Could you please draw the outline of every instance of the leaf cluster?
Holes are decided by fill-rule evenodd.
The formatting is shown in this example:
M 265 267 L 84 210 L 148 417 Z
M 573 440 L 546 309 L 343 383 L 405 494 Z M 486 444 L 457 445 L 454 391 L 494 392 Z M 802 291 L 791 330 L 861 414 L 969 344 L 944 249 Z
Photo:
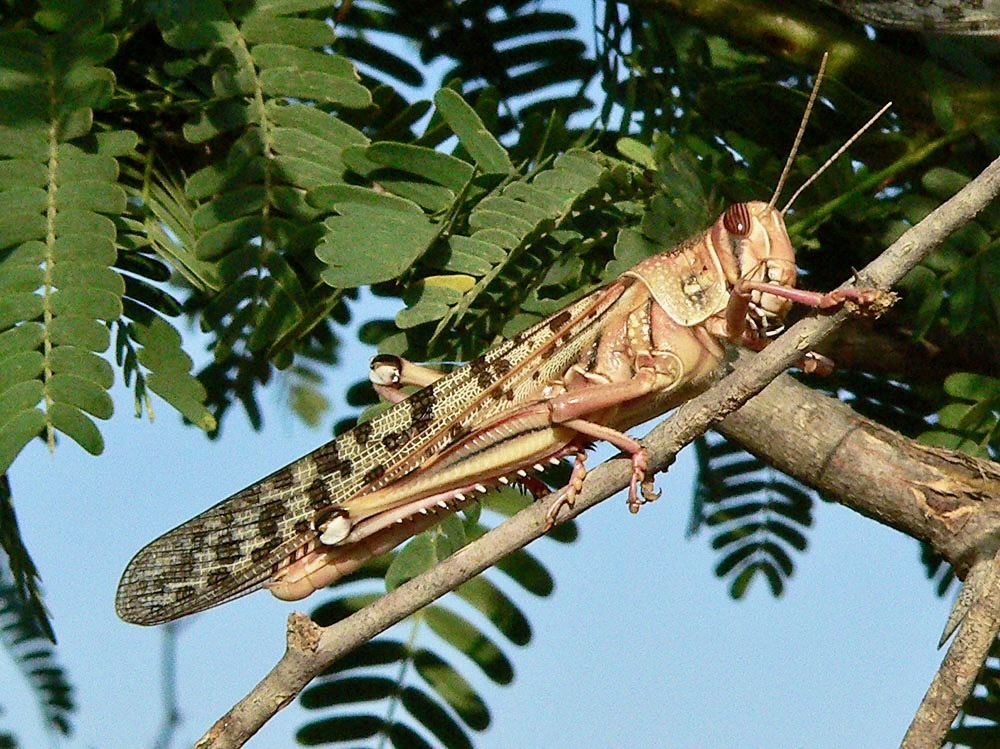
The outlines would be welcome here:
M 792 554 L 805 552 L 808 544 L 805 532 L 812 524 L 813 491 L 765 464 L 742 448 L 714 433 L 698 438 L 695 444 L 699 470 L 696 486 L 690 533 L 694 534 L 703 527 L 712 532 L 711 547 L 723 554 L 714 571 L 719 578 L 730 577 L 730 593 L 735 600 L 744 597 L 754 579 L 759 576 L 766 580 L 773 596 L 780 596 L 794 569 Z
M 423 84 L 415 66 L 396 64 L 372 32 L 423 40 L 425 60 L 451 60 L 452 89 L 476 92 L 506 129 L 528 113 L 539 91 L 558 87 L 564 115 L 590 105 L 583 92 L 594 68 L 578 38 L 554 43 L 552 38 L 576 27 L 564 13 L 533 14 L 521 3 L 440 6 L 438 14 L 412 14 L 408 4 L 358 4 L 343 19 L 325 2 L 228 3 L 209 1 L 145 4 L 54 2 L 13 6 L 0 20 L 0 241 L 0 477 L 35 436 L 54 446 L 62 434 L 96 455 L 104 448 L 98 421 L 110 418 L 115 368 L 133 391 L 135 413 L 153 415 L 153 393 L 191 422 L 212 434 L 233 402 L 242 404 L 252 423 L 260 425 L 259 389 L 282 369 L 293 384 L 289 391 L 304 418 L 316 420 L 324 407 L 320 369 L 337 361 L 337 324 L 346 322 L 357 285 L 379 282 L 371 278 L 335 282 L 336 264 L 324 255 L 355 220 L 368 216 L 371 226 L 388 226 L 400 204 L 384 209 L 371 170 L 391 171 L 402 146 L 407 164 L 452 134 L 439 117 L 426 144 L 416 143 L 415 125 L 429 111 L 427 103 L 409 103 L 384 80 Z M 38 592 L 37 574 L 16 527 L 7 491 L 1 538 L 15 579 L 2 595 L 3 603 L 33 614 L 42 632 L 53 638 Z M 492 173 L 514 169 L 494 139 L 481 154 L 479 132 L 466 139 Z M 415 258 L 396 255 L 381 279 L 388 293 L 401 294 L 400 275 Z M 198 324 L 211 356 L 187 351 L 180 320 Z M 475 166 L 455 158 L 441 169 L 446 186 L 467 180 Z M 487 132 L 454 93 L 456 127 Z M 425 234 L 441 220 L 422 213 L 431 203 L 399 199 L 415 206 Z M 548 134 L 553 150 L 566 144 L 564 132 Z M 359 265 L 371 265 L 374 255 L 364 254 Z M 432 187 L 428 201 L 442 198 Z

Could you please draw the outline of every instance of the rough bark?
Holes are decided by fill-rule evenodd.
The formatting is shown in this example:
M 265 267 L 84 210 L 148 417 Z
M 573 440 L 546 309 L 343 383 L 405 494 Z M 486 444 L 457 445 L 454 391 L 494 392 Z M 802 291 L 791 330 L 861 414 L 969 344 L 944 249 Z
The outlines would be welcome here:
M 977 559 L 993 556 L 1000 547 L 1000 472 L 996 464 L 918 443 L 859 415 L 842 402 L 818 394 L 784 374 L 720 424 L 718 430 L 746 447 L 750 452 L 848 508 L 926 542 L 955 566 L 961 576 Z

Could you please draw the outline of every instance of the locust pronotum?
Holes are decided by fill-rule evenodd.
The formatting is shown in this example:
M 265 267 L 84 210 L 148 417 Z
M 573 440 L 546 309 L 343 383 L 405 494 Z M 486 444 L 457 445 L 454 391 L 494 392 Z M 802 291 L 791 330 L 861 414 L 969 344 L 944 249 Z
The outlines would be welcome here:
M 641 444 L 623 431 L 669 410 L 706 387 L 725 356 L 726 343 L 762 348 L 778 330 L 792 302 L 827 308 L 850 299 L 865 305 L 880 296 L 872 290 L 850 289 L 821 294 L 796 289 L 795 255 L 782 216 L 801 191 L 886 109 L 881 110 L 778 210 L 775 206 L 799 144 L 822 77 L 821 67 L 790 155 L 770 202 L 735 203 L 706 231 L 640 263 L 619 277 L 446 375 L 395 358 L 375 357 L 370 375 L 374 386 L 396 405 L 156 539 L 136 554 L 125 570 L 116 595 L 116 612 L 126 621 L 148 625 L 169 621 L 210 607 L 264 586 L 280 599 L 297 600 L 329 584 L 498 486 L 515 482 L 535 492 L 543 485 L 529 472 L 571 456 L 575 463 L 562 500 L 571 503 L 585 476 L 584 451 L 596 440 L 606 440 L 632 457 L 629 509 L 656 496 Z M 407 397 L 399 387 L 409 383 L 423 387 Z

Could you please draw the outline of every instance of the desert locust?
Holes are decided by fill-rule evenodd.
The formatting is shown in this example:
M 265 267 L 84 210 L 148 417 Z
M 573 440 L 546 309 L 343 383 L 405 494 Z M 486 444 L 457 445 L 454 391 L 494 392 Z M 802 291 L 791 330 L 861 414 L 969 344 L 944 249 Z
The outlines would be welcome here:
M 572 458 L 574 467 L 562 501 L 570 504 L 585 478 L 584 451 L 596 441 L 606 440 L 631 457 L 632 473 L 627 502 L 632 510 L 656 496 L 642 445 L 624 431 L 670 409 L 707 387 L 731 344 L 762 348 L 780 328 L 793 302 L 826 308 L 851 300 L 864 306 L 880 296 L 874 290 L 850 289 L 821 294 L 796 289 L 795 253 L 776 202 L 816 94 L 815 87 L 795 145 L 771 201 L 731 204 L 708 230 L 641 262 L 611 282 L 494 347 L 445 376 L 395 357 L 375 357 L 370 376 L 377 390 L 396 405 L 170 531 L 143 548 L 128 564 L 117 592 L 116 609 L 123 620 L 146 625 L 170 621 L 264 587 L 280 598 L 295 601 L 329 584 L 500 485 L 517 484 L 537 494 L 541 483 L 534 473 L 549 464 Z M 407 397 L 402 385 L 423 386 Z

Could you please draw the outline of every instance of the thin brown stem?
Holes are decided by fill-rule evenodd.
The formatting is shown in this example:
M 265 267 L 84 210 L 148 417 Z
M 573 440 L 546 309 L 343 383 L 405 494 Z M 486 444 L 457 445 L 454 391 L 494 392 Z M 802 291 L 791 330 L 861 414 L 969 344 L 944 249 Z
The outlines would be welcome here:
M 936 749 L 941 746 L 962 705 L 973 689 L 980 671 L 1000 628 L 1000 571 L 998 567 L 999 556 L 983 560 L 979 564 L 988 566 L 976 602 L 972 605 L 928 689 L 900 745 L 901 749 Z

